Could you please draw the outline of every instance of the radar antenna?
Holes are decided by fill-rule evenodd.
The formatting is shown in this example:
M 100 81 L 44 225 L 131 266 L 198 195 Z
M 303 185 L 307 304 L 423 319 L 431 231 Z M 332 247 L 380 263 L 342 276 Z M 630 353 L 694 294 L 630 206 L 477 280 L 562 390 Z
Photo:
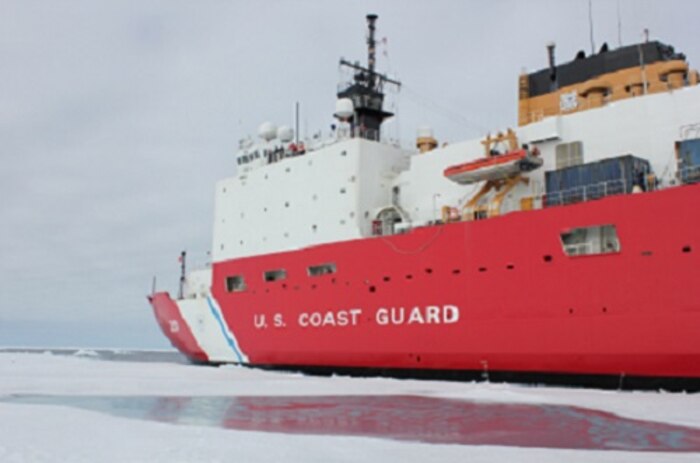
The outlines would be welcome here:
M 378 141 L 380 140 L 380 127 L 382 122 L 394 114 L 383 110 L 383 101 L 384 97 L 383 88 L 384 84 L 391 84 L 400 88 L 401 83 L 382 74 L 376 72 L 376 44 L 375 35 L 377 14 L 368 14 L 366 18 L 368 26 L 368 64 L 366 68 L 357 63 L 353 63 L 341 58 L 340 65 L 347 67 L 355 71 L 352 81 L 337 93 L 338 98 L 348 98 L 353 102 L 354 114 L 350 121 L 353 133 L 362 138 Z

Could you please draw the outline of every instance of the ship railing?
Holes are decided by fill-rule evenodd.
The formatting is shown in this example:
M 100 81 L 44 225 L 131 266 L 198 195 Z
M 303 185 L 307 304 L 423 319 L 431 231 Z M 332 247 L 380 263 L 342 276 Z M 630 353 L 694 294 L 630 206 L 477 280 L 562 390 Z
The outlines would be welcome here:
M 678 173 L 680 181 L 685 184 L 688 184 L 700 182 L 700 164 L 695 166 L 691 166 L 679 169 Z
M 545 195 L 543 203 L 547 207 L 583 202 L 602 198 L 608 196 L 622 194 L 626 193 L 626 183 L 624 179 L 613 180 L 586 185 L 550 193 Z
M 700 138 L 700 123 L 694 123 L 690 124 L 684 125 L 680 127 L 680 140 L 686 140 L 696 138 Z

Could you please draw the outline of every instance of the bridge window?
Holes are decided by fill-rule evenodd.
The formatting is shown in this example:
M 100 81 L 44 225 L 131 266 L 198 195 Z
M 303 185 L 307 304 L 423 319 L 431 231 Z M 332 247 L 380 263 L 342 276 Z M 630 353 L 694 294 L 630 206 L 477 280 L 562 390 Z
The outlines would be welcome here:
M 336 273 L 336 263 L 326 263 L 322 264 L 313 266 L 309 266 L 307 270 L 309 276 L 320 276 L 325 275 L 332 274 Z
M 556 170 L 578 165 L 583 164 L 583 147 L 581 141 L 576 141 L 574 142 L 557 144 L 555 151 Z
M 277 270 L 264 271 L 264 281 L 269 282 L 278 281 L 286 279 L 287 273 L 285 269 L 275 269 Z
M 595 226 L 575 228 L 561 233 L 561 239 L 564 252 L 569 256 L 576 256 L 615 253 L 620 251 L 620 242 L 614 225 L 602 225 Z
M 231 276 L 226 277 L 226 288 L 228 292 L 240 292 L 246 290 L 246 285 L 243 276 L 239 275 Z

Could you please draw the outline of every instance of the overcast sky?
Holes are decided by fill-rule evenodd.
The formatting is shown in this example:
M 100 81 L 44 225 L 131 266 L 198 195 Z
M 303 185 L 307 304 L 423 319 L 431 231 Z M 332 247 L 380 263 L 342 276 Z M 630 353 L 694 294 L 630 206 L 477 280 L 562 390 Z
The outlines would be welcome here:
M 440 141 L 457 141 L 516 124 L 517 75 L 524 68 L 531 71 L 546 67 L 545 43 L 556 40 L 558 62 L 570 60 L 580 48 L 590 52 L 588 0 L 468 1 L 298 1 L 0 0 L 0 345 L 127 347 L 167 347 L 145 299 L 155 274 L 160 289 L 176 290 L 178 273 L 177 255 L 184 248 L 201 263 L 210 245 L 214 181 L 233 173 L 236 142 L 266 120 L 291 125 L 294 101 L 302 103 L 302 131 L 326 130 L 332 121 L 340 57 L 365 62 L 365 14 L 378 13 L 378 37 L 388 39 L 378 54 L 379 67 L 405 83 L 391 105 L 400 115 L 386 127 L 389 134 L 410 143 L 418 125 L 431 125 Z M 652 38 L 672 43 L 697 67 L 700 63 L 700 43 L 697 29 L 700 1 L 593 1 L 595 48 L 605 42 L 617 47 L 619 7 L 623 45 L 639 41 L 646 26 Z

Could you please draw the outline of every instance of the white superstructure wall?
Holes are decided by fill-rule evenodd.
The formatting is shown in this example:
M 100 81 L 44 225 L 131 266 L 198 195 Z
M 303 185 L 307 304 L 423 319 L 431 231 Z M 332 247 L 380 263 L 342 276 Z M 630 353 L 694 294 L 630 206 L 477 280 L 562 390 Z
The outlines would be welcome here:
M 214 262 L 243 257 L 297 249 L 317 244 L 361 238 L 371 231 L 372 212 L 390 202 L 392 179 L 406 162 L 407 152 L 391 146 L 360 139 L 350 139 L 331 144 L 321 149 L 280 161 L 218 182 L 216 188 L 215 217 L 212 256 Z
M 212 257 L 214 262 L 230 259 L 297 249 L 318 244 L 362 238 L 372 235 L 372 223 L 381 209 L 395 204 L 405 213 L 404 220 L 411 226 L 418 226 L 439 220 L 442 206 L 461 207 L 482 185 L 459 185 L 445 178 L 443 172 L 447 167 L 484 157 L 484 148 L 480 139 L 445 145 L 422 155 L 389 145 L 360 139 L 338 141 L 303 155 L 284 159 L 223 180 L 217 183 Z M 525 175 L 531 181 L 517 185 L 505 198 L 501 208 L 502 213 L 520 209 L 519 198 L 544 194 L 544 172 L 556 169 L 556 147 L 563 143 L 580 142 L 583 154 L 582 163 L 628 154 L 650 160 L 655 174 L 666 183 L 672 181 L 676 168 L 674 143 L 682 137 L 681 131 L 694 124 L 700 127 L 700 85 L 662 93 L 616 101 L 599 108 L 563 116 L 556 116 L 516 129 L 519 143 L 539 148 L 544 161 L 543 167 Z

